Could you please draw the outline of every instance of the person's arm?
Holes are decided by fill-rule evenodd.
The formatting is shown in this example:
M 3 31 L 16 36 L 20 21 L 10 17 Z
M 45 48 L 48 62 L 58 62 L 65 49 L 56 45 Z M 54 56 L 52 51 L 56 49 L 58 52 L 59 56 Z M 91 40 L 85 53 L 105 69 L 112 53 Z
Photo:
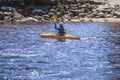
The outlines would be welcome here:
M 57 24 L 55 22 L 54 24 L 54 28 L 58 30 L 60 29 L 58 27 L 57 29 Z

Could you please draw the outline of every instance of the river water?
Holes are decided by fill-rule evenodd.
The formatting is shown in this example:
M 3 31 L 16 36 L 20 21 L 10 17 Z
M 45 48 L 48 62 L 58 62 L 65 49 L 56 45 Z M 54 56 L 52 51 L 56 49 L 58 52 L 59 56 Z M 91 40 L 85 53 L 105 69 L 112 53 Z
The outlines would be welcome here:
M 52 23 L 41 24 L 35 23 L 29 23 L 24 24 L 20 23 L 1 23 L 0 26 L 0 80 L 120 80 L 120 24 L 118 23 L 67 23 L 64 25 L 67 30 L 67 34 L 75 36 L 80 36 L 82 40 L 73 40 L 59 41 L 55 39 L 48 39 L 42 38 L 38 35 L 41 33 L 55 33 L 55 30 Z

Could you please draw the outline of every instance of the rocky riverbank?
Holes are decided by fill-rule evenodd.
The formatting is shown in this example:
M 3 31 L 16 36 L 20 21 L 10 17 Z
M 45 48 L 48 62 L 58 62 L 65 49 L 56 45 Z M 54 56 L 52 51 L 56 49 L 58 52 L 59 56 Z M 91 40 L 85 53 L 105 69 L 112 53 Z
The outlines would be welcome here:
M 66 22 L 70 21 L 71 22 L 120 22 L 120 5 L 118 4 L 111 4 L 108 2 L 104 1 L 88 0 L 90 1 L 86 0 L 80 1 L 82 0 L 76 2 L 69 2 L 68 5 L 60 4 L 58 6 L 54 6 L 50 8 L 49 6 L 47 7 L 41 7 L 43 8 L 39 7 L 31 6 L 27 8 L 23 9 L 17 9 L 16 12 L 12 13 L 8 12 L 2 12 L 1 10 L 0 15 L 1 13 L 0 20 L 2 22 L 7 22 L 11 21 L 18 22 L 52 22 L 52 16 L 55 12 L 57 14 L 57 18 L 59 22 L 61 19 Z M 45 12 L 43 12 L 33 13 L 33 9 L 36 9 L 39 8 Z

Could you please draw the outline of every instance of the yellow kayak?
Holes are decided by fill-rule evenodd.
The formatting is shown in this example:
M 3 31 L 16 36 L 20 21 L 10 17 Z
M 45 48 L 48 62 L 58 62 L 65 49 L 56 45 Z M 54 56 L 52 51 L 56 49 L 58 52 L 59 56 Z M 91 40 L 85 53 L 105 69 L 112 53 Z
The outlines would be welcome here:
M 54 38 L 59 39 L 71 39 L 80 40 L 80 37 L 76 36 L 64 35 L 66 36 L 61 36 L 53 34 L 41 34 L 39 35 L 43 38 L 52 38 L 56 39 Z

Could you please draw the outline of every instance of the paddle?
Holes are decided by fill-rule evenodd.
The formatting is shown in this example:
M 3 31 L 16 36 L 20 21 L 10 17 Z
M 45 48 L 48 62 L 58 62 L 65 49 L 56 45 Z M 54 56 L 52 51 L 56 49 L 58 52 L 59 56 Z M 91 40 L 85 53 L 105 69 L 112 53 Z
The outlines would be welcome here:
M 52 19 L 54 23 L 55 26 L 57 21 L 57 16 L 55 12 L 52 17 Z M 56 30 L 56 34 L 57 36 L 57 32 Z
M 53 20 L 54 24 L 57 20 L 57 15 L 55 14 L 53 14 L 53 18 L 52 16 Z

